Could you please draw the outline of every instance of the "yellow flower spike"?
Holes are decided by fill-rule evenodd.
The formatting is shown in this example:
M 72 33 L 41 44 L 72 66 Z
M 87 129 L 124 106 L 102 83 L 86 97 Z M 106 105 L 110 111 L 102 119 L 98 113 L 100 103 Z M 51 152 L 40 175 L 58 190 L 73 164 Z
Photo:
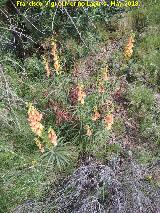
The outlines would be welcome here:
M 53 37 L 52 36 L 51 42 L 51 46 L 54 46 L 56 44 L 57 40 Z
M 109 114 L 105 116 L 104 119 L 104 120 L 107 130 L 111 130 L 113 123 L 113 114 Z
M 40 142 L 41 141 L 37 138 L 34 139 L 36 145 L 38 145 Z
M 54 146 L 57 146 L 57 136 L 54 130 L 50 127 L 48 131 L 48 138 L 50 141 Z
M 41 153 L 44 153 L 45 151 L 44 146 L 41 144 L 39 144 L 39 147 L 38 147 Z
M 83 105 L 84 104 L 84 100 L 86 96 L 86 94 L 83 90 L 84 86 L 81 84 L 79 84 L 78 87 L 78 102 L 79 102 Z
M 109 79 L 109 75 L 108 66 L 107 66 L 103 69 L 102 74 L 103 76 L 102 77 L 104 81 L 108 81 Z
M 43 143 L 42 145 L 40 141 L 38 138 L 35 138 L 35 142 L 41 153 L 44 153 L 45 150 L 44 149 Z
M 37 136 L 41 137 L 42 133 L 42 132 L 44 128 L 42 124 L 40 122 L 42 118 L 42 114 L 37 111 L 37 109 L 35 109 L 33 105 L 30 102 L 28 112 L 28 119 L 27 119 L 32 130 Z
M 97 111 L 97 106 L 94 106 L 93 110 L 95 111 L 93 112 Z
M 49 77 L 51 74 L 51 70 L 49 64 L 49 63 L 46 57 L 44 55 L 43 59 L 45 67 L 45 69 L 47 77 Z
M 98 92 L 100 93 L 104 93 L 105 92 L 105 88 L 102 82 L 99 83 Z
M 59 61 L 58 52 L 57 54 L 58 50 L 57 52 L 57 47 L 56 40 L 54 39 L 52 39 L 51 44 L 51 55 L 53 56 L 54 66 L 55 69 L 57 74 L 59 75 L 60 73 L 60 66 L 61 68 Z
M 54 60 L 55 62 L 58 61 L 58 55 L 55 54 L 54 56 Z
M 92 116 L 92 121 L 95 121 L 99 119 L 101 115 L 100 114 L 97 109 L 97 107 L 94 107 L 94 114 Z
M 27 103 L 28 110 L 28 114 L 30 114 L 32 106 L 32 103 Z
M 135 40 L 134 39 L 134 35 L 132 35 L 128 38 L 128 42 L 125 48 L 124 49 L 124 54 L 127 59 L 131 58 L 131 57 L 133 53 L 133 49 Z
M 57 73 L 58 74 L 59 74 L 60 66 L 59 61 L 57 59 L 54 63 L 54 67 Z
M 57 47 L 56 43 L 53 41 L 51 43 L 51 53 L 53 57 L 56 55 Z M 54 59 L 55 59 L 55 58 L 54 57 Z
M 36 127 L 32 128 L 32 131 L 37 135 L 40 137 L 42 136 L 42 132 L 44 127 L 43 126 L 40 122 Z

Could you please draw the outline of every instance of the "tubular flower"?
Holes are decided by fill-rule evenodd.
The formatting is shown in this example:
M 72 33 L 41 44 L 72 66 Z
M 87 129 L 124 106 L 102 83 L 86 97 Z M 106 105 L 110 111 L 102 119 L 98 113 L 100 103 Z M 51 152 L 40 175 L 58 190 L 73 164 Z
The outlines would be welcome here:
M 41 153 L 44 153 L 45 150 L 44 149 L 43 143 L 42 145 L 37 137 L 35 140 L 35 142 Z
M 43 58 L 46 72 L 48 78 L 51 74 L 51 70 L 50 69 L 48 59 L 47 61 L 46 57 Z
M 57 74 L 59 74 L 60 67 L 59 58 L 57 52 L 57 45 L 55 41 L 52 41 L 51 44 L 51 54 L 53 57 L 54 65 L 55 71 L 56 69 Z
M 94 112 L 94 113 L 92 117 L 92 121 L 95 121 L 99 119 L 100 118 L 100 114 L 95 107 Z
M 54 58 L 56 56 L 57 48 L 57 46 L 55 42 L 53 40 L 51 43 L 51 54 Z
M 59 68 L 60 70 L 60 65 L 58 60 L 54 62 L 54 67 L 58 74 Z
M 103 70 L 102 73 L 102 77 L 104 81 L 108 81 L 109 80 L 109 76 L 108 67 L 107 65 Z
M 107 129 L 110 130 L 111 130 L 113 123 L 113 114 L 110 114 L 106 115 L 106 117 L 104 119 L 105 124 Z
M 135 40 L 134 40 L 133 36 L 131 36 L 128 38 L 128 42 L 125 48 L 124 49 L 124 54 L 126 58 L 131 58 L 131 57 L 133 53 L 133 49 Z
M 105 88 L 102 82 L 99 83 L 98 92 L 100 93 L 104 93 L 105 92 Z
M 86 131 L 86 135 L 90 137 L 92 135 L 92 131 L 89 126 L 90 125 L 85 125 L 85 128 L 87 132 Z
M 79 102 L 83 105 L 84 104 L 84 100 L 86 96 L 86 94 L 83 90 L 83 86 L 81 85 L 79 86 L 78 87 L 78 102 Z
M 48 131 L 48 137 L 51 142 L 54 146 L 57 146 L 57 136 L 55 132 L 51 127 Z
M 28 115 L 28 121 L 30 126 L 32 130 L 37 136 L 41 136 L 42 132 L 44 127 L 43 126 L 40 122 L 42 118 L 42 114 L 38 112 L 36 108 L 33 108 L 35 107 L 31 104 L 29 104 Z

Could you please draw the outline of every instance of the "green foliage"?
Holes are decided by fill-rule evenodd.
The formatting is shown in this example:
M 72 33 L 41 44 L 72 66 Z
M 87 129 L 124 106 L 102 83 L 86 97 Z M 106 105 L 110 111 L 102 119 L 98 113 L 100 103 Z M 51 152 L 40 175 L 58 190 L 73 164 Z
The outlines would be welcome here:
M 123 135 L 125 132 L 125 128 L 123 119 L 119 118 L 115 119 L 113 126 L 113 130 L 116 135 L 119 136 L 123 136 Z
M 0 2 L 0 6 L 4 6 L 7 1 L 8 0 L 1 0 Z
M 156 103 L 155 98 L 152 91 L 143 85 L 139 85 L 141 86 L 136 86 L 130 89 L 129 96 L 130 102 L 131 100 L 130 109 L 130 116 L 134 116 L 134 118 L 136 121 L 138 125 L 138 128 L 140 136 L 150 141 L 150 143 L 153 142 L 159 144 L 159 128 L 160 124 L 159 115 L 159 105 Z
M 136 159 L 142 164 L 147 164 L 153 161 L 153 157 L 151 153 L 147 151 L 143 150 L 142 150 L 136 153 Z
M 99 198 L 101 202 L 106 202 L 104 201 L 108 198 L 109 192 L 108 191 L 108 187 L 106 185 L 102 185 L 99 189 Z
M 145 112 L 144 113 L 151 109 L 154 103 L 154 98 L 153 94 L 151 90 L 142 85 L 138 86 L 136 86 L 132 88 L 131 89 L 129 95 L 130 101 L 131 99 L 131 104 L 132 104 L 135 111 L 137 110 L 141 110 Z
M 49 149 L 40 157 L 42 158 L 41 165 L 45 167 L 47 171 L 48 168 L 46 167 L 54 167 L 54 164 L 60 170 L 64 169 L 66 165 L 70 163 L 71 160 L 73 160 L 73 154 L 75 150 L 70 145 L 70 147 L 65 144 L 65 146 L 63 140 L 61 137 L 58 141 L 58 145 L 55 147 L 51 146 L 47 148 Z
M 160 40 L 159 31 L 159 21 L 158 21 L 160 17 L 160 7 L 157 1 L 153 4 L 154 3 L 149 2 L 145 3 L 145 7 L 143 11 L 138 11 L 140 12 L 135 11 L 135 13 L 138 19 L 138 23 L 136 24 L 142 33 L 138 34 L 137 32 L 137 36 L 138 42 L 134 48 L 135 54 L 135 60 L 132 64 L 130 69 L 130 73 L 134 76 L 135 76 L 137 80 L 146 84 L 158 91 L 160 86 L 159 83 L 160 76 L 159 73 L 160 73 L 159 68 L 159 61 L 160 56 L 159 51 Z M 139 17 L 138 13 L 139 13 L 143 14 Z M 141 27 L 142 24 L 139 23 L 143 22 L 143 26 Z
M 36 79 L 34 80 L 43 79 L 44 77 L 44 66 L 42 62 L 42 60 L 38 59 L 34 54 L 32 57 L 28 58 L 26 58 L 25 62 L 24 60 L 24 65 L 23 65 L 27 73 L 27 77 L 33 80 Z

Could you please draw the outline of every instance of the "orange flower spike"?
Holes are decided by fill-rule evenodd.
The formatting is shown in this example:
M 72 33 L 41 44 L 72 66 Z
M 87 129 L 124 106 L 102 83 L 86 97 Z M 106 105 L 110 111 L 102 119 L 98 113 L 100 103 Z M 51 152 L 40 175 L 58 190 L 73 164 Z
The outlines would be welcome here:
M 131 58 L 132 54 L 133 54 L 133 50 L 134 44 L 135 41 L 133 36 L 131 36 L 128 38 L 128 42 L 124 50 L 124 54 L 126 58 Z
M 57 136 L 55 132 L 51 127 L 48 131 L 48 137 L 51 142 L 54 146 L 57 146 Z
M 57 46 L 55 42 L 53 42 L 55 41 L 51 42 L 51 53 L 53 57 L 55 57 L 57 49 Z
M 86 96 L 86 94 L 83 90 L 83 85 L 79 85 L 81 86 L 78 86 L 78 101 L 83 105 L 84 104 L 84 100 Z
M 108 114 L 104 119 L 105 125 L 106 123 L 106 127 L 109 131 L 112 127 L 113 123 L 113 114 Z
M 59 71 L 60 67 L 59 61 L 58 60 L 54 62 L 54 67 L 56 71 Z
M 100 114 L 95 107 L 94 112 L 94 113 L 92 117 L 92 121 L 95 121 L 99 119 L 100 118 Z
M 34 130 L 36 135 L 41 136 L 42 134 L 43 128 L 44 128 L 42 124 L 40 123 L 36 124 L 37 125 L 33 128 Z
M 50 69 L 48 60 L 44 57 L 43 57 L 45 68 L 46 74 L 48 78 L 51 74 L 51 70 Z
M 87 132 L 86 135 L 90 137 L 92 135 L 92 131 L 89 126 L 90 125 L 86 125 L 85 128 Z
M 60 70 L 60 66 L 59 59 L 57 52 L 57 46 L 56 41 L 52 41 L 51 44 L 51 55 L 53 56 L 54 66 L 55 69 L 57 73 L 58 74 L 60 73 L 58 71 Z
M 39 121 L 40 122 L 43 116 L 41 115 L 43 114 L 39 114 L 37 117 L 37 121 Z
M 44 128 L 42 124 L 40 122 L 42 118 L 42 114 L 37 111 L 38 110 L 34 108 L 30 102 L 28 112 L 28 121 L 30 126 L 32 130 L 36 135 L 41 136 L 42 134 L 43 128 Z
M 99 85 L 98 92 L 100 93 L 104 93 L 105 91 L 105 87 L 104 89 L 103 83 L 100 83 Z
M 37 121 L 41 121 L 42 117 L 42 114 L 40 113 L 35 109 L 35 117 Z
M 109 79 L 109 77 L 108 66 L 106 66 L 103 71 L 102 73 L 103 75 L 103 79 L 104 81 L 108 81 Z

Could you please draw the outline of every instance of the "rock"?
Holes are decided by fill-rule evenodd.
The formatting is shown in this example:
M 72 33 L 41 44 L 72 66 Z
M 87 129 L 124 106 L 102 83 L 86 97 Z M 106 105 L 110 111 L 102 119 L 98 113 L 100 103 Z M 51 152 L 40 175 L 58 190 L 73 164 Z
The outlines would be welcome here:
M 44 212 L 65 213 L 134 213 L 160 213 L 160 187 L 152 185 L 150 181 L 147 181 L 145 177 L 149 174 L 150 166 L 148 169 L 141 166 L 136 163 L 133 159 L 131 155 L 129 160 L 125 159 L 121 164 L 118 156 L 113 156 L 106 166 L 98 162 L 91 160 L 84 163 L 78 168 L 75 171 L 71 176 L 64 180 L 54 193 L 51 192 L 49 196 L 45 198 L 45 201 L 39 202 L 28 201 L 22 205 L 17 207 L 12 213 L 40 213 Z

